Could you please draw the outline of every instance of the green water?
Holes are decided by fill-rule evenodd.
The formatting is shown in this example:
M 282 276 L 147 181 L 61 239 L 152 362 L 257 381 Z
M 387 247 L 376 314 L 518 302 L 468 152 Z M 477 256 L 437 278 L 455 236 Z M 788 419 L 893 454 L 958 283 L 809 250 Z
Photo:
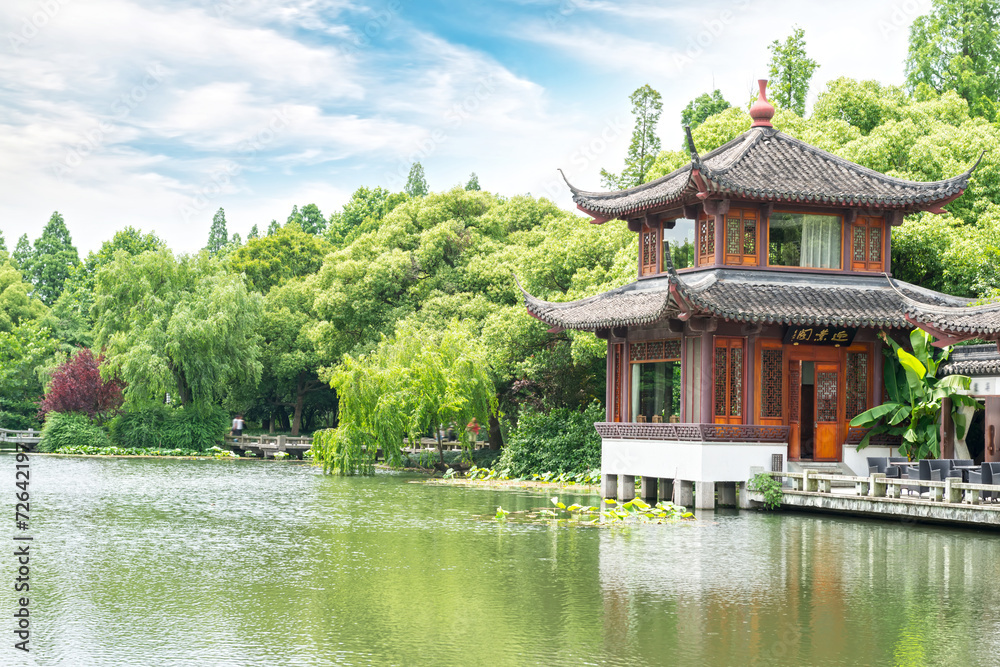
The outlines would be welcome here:
M 478 520 L 476 515 L 545 505 L 548 494 L 439 487 L 409 483 L 414 477 L 383 474 L 372 479 L 323 477 L 315 468 L 288 462 L 242 462 L 32 457 L 31 655 L 13 650 L 13 586 L 3 582 L 0 665 L 234 665 L 643 665 L 1000 664 L 1000 534 L 805 515 L 707 512 L 693 525 L 608 529 L 507 524 Z M 1 455 L 0 492 L 13 510 L 13 456 Z M 3 577 L 12 583 L 15 566 L 11 556 L 0 556 Z

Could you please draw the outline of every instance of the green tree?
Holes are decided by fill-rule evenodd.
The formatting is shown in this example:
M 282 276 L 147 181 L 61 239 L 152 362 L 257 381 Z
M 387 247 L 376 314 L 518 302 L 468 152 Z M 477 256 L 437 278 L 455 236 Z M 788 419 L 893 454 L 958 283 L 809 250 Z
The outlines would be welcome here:
M 314 440 L 317 461 L 323 461 L 325 471 L 342 474 L 371 473 L 375 450 L 381 449 L 389 463 L 399 465 L 404 433 L 412 445 L 418 442 L 422 434 L 454 423 L 460 430 L 474 419 L 486 423 L 496 409 L 496 393 L 487 372 L 485 354 L 472 332 L 455 321 L 445 331 L 428 331 L 406 325 L 401 326 L 394 337 L 383 340 L 377 349 L 356 359 L 347 356 L 340 367 L 330 374 L 330 380 L 340 399 L 340 424 L 337 429 Z M 443 451 L 439 445 L 439 452 L 443 466 Z
M 771 84 L 769 95 L 770 99 L 782 107 L 793 110 L 801 116 L 805 116 L 805 103 L 811 79 L 815 70 L 818 66 L 817 62 L 807 57 L 804 30 L 796 26 L 783 44 L 777 40 L 773 41 L 769 47 L 771 58 L 769 65 Z
M 660 140 L 656 133 L 656 128 L 662 109 L 661 95 L 647 84 L 634 91 L 630 97 L 635 124 L 623 171 L 620 176 L 601 169 L 602 183 L 610 189 L 623 189 L 633 187 L 646 182 L 648 173 L 661 147 Z
M 682 126 L 689 126 L 694 129 L 709 117 L 719 113 L 732 106 L 729 102 L 724 99 L 720 90 L 716 88 L 711 94 L 705 93 L 692 100 L 681 113 Z
M 909 47 L 906 63 L 907 85 L 911 91 L 917 91 L 924 85 L 940 94 L 948 90 L 954 90 L 968 102 L 972 113 L 993 120 L 997 118 L 997 106 L 1000 95 L 1000 3 L 995 0 L 935 0 L 929 14 L 917 17 L 910 28 Z
M 8 250 L 6 244 L 4 236 L 1 230 L 0 233 L 0 252 L 1 252 L 6 254 Z
M 303 231 L 309 234 L 317 235 L 323 233 L 327 223 L 320 210 L 316 204 L 307 204 L 301 209 L 300 222 Z
M 884 86 L 874 80 L 858 81 L 845 77 L 841 77 L 828 83 L 825 91 L 820 94 L 814 106 L 812 116 L 812 120 L 828 120 L 841 119 L 860 129 L 862 134 L 867 135 L 876 127 L 890 120 L 897 120 L 901 119 L 900 107 L 908 102 L 905 92 L 899 86 Z
M 25 270 L 30 262 L 33 255 L 33 249 L 26 233 L 19 238 L 11 257 L 16 267 L 21 270 Z
M 299 210 L 297 205 L 293 205 L 293 208 L 286 221 L 286 224 L 293 222 L 301 226 L 302 219 L 302 215 Z
M 474 190 L 478 191 L 481 190 L 478 177 L 476 173 L 472 172 L 468 181 L 465 186 L 465 190 Z
M 54 212 L 44 228 L 40 237 L 35 241 L 30 259 L 23 268 L 26 275 L 32 280 L 35 294 L 47 305 L 53 304 L 63 290 L 65 284 L 74 268 L 80 264 L 78 252 L 73 244 L 68 230 L 62 217 L 58 212 Z
M 369 188 L 360 186 L 352 195 L 350 200 L 342 207 L 342 211 L 332 214 L 325 235 L 328 241 L 337 246 L 347 245 L 361 234 L 375 230 L 388 213 L 408 198 L 405 193 L 393 193 L 382 187 Z
M 0 331 L 0 426 L 15 429 L 37 428 L 38 403 L 42 398 L 44 372 L 47 367 L 54 365 L 58 344 L 44 327 L 32 320 L 17 325 L 10 331 Z
M 272 219 L 272 220 L 268 227 L 267 231 L 267 235 L 271 235 L 277 232 L 281 227 L 281 226 L 276 220 Z
M 323 264 L 323 258 L 332 248 L 325 240 L 304 232 L 295 222 L 286 225 L 271 235 L 251 240 L 228 256 L 226 261 L 233 272 L 245 275 L 248 286 L 265 295 L 274 287 L 294 278 L 316 273 Z
M 259 381 L 261 372 L 259 322 L 262 312 L 262 296 L 248 290 L 239 276 L 224 272 L 221 262 L 204 255 L 176 258 L 167 248 L 132 256 L 119 250 L 113 261 L 98 271 L 95 292 L 95 344 L 106 351 L 106 372 L 119 375 L 127 384 L 124 394 L 127 402 L 133 405 L 162 400 L 169 392 L 181 405 L 209 408 L 219 400 Z
M 229 242 L 229 238 L 225 216 L 224 209 L 220 207 L 213 217 L 207 244 L 205 250 L 214 255 L 222 250 L 225 245 Z
M 248 234 L 248 241 L 253 239 L 260 238 L 260 233 L 256 224 L 254 224 L 251 228 L 250 232 Z
M 418 161 L 411 166 L 404 192 L 411 197 L 418 197 L 427 195 L 429 192 L 422 164 Z
M 317 294 L 313 277 L 302 279 L 294 279 L 269 291 L 266 297 L 261 329 L 263 373 L 260 387 L 267 392 L 262 397 L 269 408 L 290 408 L 292 412 L 291 435 L 295 436 L 299 434 L 308 400 L 318 394 L 325 394 L 327 404 L 333 393 L 328 384 L 322 381 L 318 374 L 320 368 L 331 364 L 334 360 L 327 358 L 317 346 L 313 331 L 318 321 L 313 305 Z
M 48 310 L 42 302 L 31 295 L 32 286 L 23 280 L 22 274 L 8 261 L 1 261 L 0 266 L 0 332 L 10 332 L 23 323 L 41 318 Z

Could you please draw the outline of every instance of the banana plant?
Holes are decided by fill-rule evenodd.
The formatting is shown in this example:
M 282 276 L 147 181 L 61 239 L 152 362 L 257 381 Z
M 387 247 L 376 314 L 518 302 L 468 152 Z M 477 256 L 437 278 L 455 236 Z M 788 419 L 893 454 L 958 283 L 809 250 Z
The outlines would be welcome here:
M 920 329 L 910 332 L 911 354 L 883 333 L 880 337 L 892 348 L 884 350 L 887 362 L 883 374 L 888 401 L 856 416 L 850 426 L 871 428 L 856 448 L 860 450 L 868 446 L 872 436 L 883 433 L 903 436 L 899 451 L 911 460 L 940 456 L 939 427 L 943 399 L 951 398 L 952 416 L 958 438 L 964 437 L 969 424 L 960 409 L 965 406 L 981 407 L 974 398 L 963 393 L 969 389 L 971 380 L 968 376 L 952 375 L 937 379 L 937 371 L 940 364 L 947 360 L 952 350 L 950 346 L 943 349 L 939 355 L 935 355 L 932 345 L 934 338 Z

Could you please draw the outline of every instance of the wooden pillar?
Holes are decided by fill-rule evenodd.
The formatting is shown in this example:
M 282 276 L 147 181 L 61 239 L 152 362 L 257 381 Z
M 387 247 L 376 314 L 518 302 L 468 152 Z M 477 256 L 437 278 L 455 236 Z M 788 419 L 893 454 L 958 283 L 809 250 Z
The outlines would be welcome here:
M 954 458 L 955 450 L 955 431 L 952 416 L 952 400 L 949 398 L 942 398 L 940 422 L 940 458 L 945 459 L 949 459 Z
M 613 358 L 614 350 L 610 334 L 607 343 L 606 368 L 606 422 L 613 422 L 613 407 L 612 402 L 614 398 L 613 395 L 614 382 L 613 371 Z
M 985 449 L 984 460 L 990 462 L 1000 461 L 1000 396 L 987 396 L 985 402 Z
M 714 422 L 714 412 L 712 402 L 712 395 L 714 384 L 713 364 L 714 360 L 714 335 L 706 330 L 701 336 L 702 351 L 701 366 L 702 379 L 701 388 L 701 423 L 710 423 Z

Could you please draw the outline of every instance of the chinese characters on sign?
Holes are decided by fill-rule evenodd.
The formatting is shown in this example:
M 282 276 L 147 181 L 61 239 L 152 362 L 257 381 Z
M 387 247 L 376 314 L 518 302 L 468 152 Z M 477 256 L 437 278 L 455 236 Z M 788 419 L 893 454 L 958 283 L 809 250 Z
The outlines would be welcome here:
M 784 343 L 820 345 L 849 346 L 857 333 L 857 328 L 817 326 L 790 326 L 787 331 L 784 338 Z

